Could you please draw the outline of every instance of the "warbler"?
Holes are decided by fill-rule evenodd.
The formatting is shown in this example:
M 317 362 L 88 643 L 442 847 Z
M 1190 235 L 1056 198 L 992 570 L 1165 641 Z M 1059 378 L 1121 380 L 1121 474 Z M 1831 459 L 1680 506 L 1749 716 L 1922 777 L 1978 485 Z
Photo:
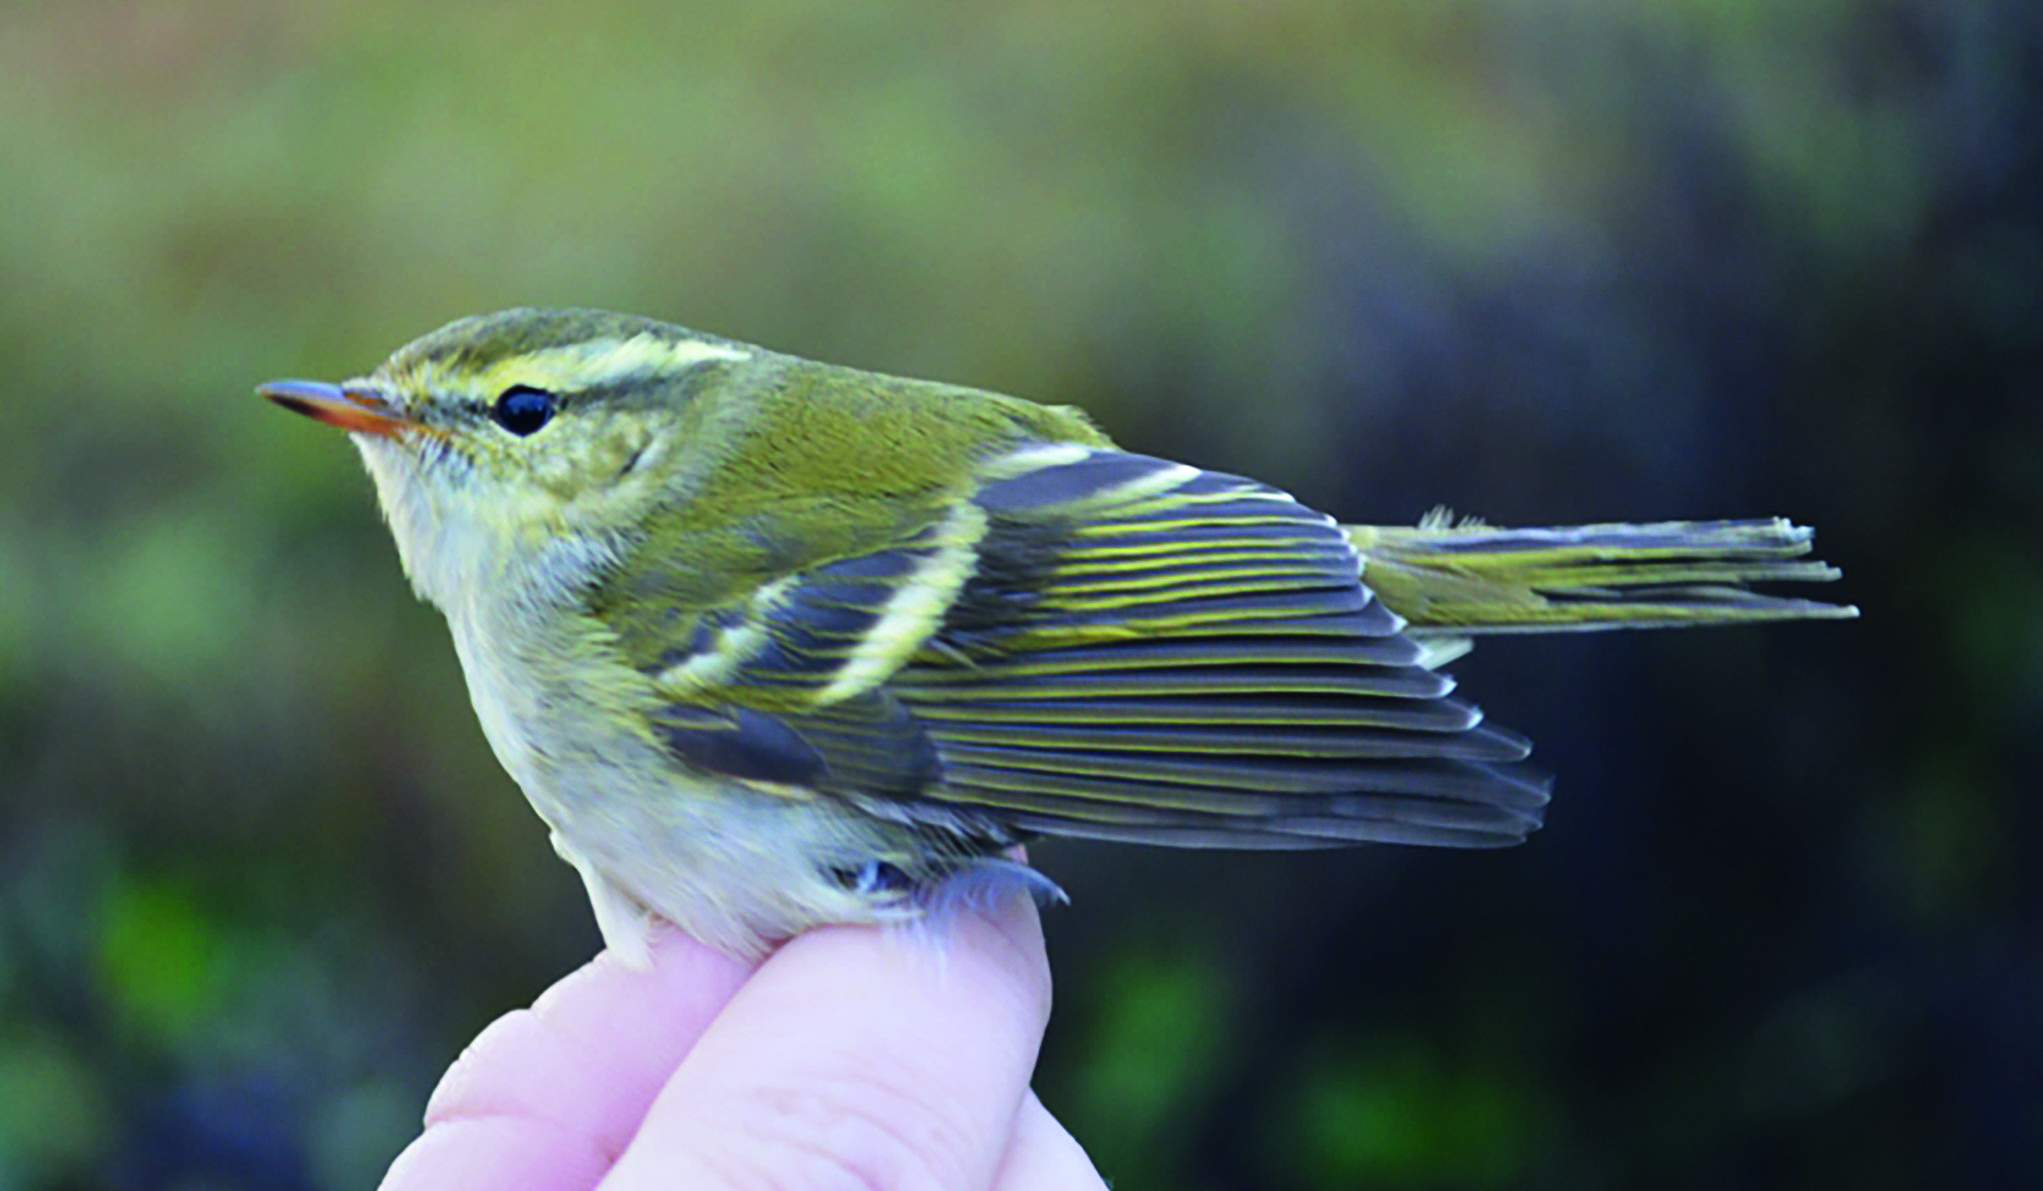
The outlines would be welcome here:
M 1344 525 L 1264 483 L 1121 450 L 1079 409 L 819 363 L 644 318 L 590 310 L 517 309 L 459 320 L 404 347 L 369 375 L 335 384 L 285 379 L 258 388 L 269 400 L 349 433 L 366 463 L 410 583 L 445 615 L 485 736 L 585 883 L 606 945 L 642 967 L 656 920 L 744 957 L 817 924 L 912 921 L 986 881 L 1054 888 L 1006 855 L 1041 834 L 1195 847 L 1314 848 L 1372 842 L 1477 847 L 1517 844 L 1541 825 L 1549 784 L 1524 766 L 1528 741 L 1486 722 L 1441 669 L 1479 634 L 1851 617 L 1855 609 L 1755 593 L 1753 581 L 1836 579 L 1838 571 L 1807 558 L 1812 533 L 1780 519 L 1509 530 L 1435 515 L 1412 527 Z

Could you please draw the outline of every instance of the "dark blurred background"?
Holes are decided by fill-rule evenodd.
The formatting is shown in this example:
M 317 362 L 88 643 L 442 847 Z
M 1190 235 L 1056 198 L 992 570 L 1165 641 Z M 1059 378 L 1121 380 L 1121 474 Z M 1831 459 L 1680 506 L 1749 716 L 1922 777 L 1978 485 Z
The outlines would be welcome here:
M 1440 501 L 1503 524 L 1784 514 L 1815 526 L 1859 623 L 1488 642 L 1456 670 L 1496 720 L 1530 733 L 1560 784 L 1547 831 L 1515 853 L 1186 854 L 1050 843 L 1035 854 L 1077 901 L 1048 918 L 1060 996 L 1038 1086 L 1121 1189 L 2043 1186 L 2043 67 L 2043 9 L 2030 0 L 1382 0 L 670 4 L 106 1 L 0 6 L 0 1187 L 328 1191 L 371 1186 L 463 1042 L 596 950 L 582 888 L 482 744 L 439 616 L 410 598 L 352 450 L 251 396 L 264 378 L 350 375 L 451 317 L 524 302 L 622 307 L 820 358 L 1087 405 L 1128 446 L 1268 478 L 1348 520 L 1411 521 Z

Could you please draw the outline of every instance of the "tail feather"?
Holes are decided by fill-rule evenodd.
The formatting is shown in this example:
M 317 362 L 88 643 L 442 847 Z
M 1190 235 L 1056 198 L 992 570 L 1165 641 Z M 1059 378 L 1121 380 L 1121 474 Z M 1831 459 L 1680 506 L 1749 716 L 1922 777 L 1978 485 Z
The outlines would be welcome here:
M 1363 562 L 1364 582 L 1415 631 L 1453 634 L 1568 631 L 1683 626 L 1777 620 L 1857 617 L 1854 607 L 1762 594 L 1746 586 L 1758 582 L 1828 582 L 1841 577 L 1838 569 L 1805 557 L 1812 548 L 1813 531 L 1782 519 L 1509 529 L 1472 522 L 1455 523 L 1439 510 L 1414 527 L 1346 526 Z

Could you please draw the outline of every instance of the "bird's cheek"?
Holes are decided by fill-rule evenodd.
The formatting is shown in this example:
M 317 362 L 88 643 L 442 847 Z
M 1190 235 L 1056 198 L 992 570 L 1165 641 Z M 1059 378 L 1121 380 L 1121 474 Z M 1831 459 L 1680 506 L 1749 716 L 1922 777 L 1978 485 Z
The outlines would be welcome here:
M 661 491 L 653 478 L 636 468 L 626 474 L 623 458 L 595 473 L 596 478 L 571 494 L 560 496 L 559 512 L 564 523 L 578 530 L 594 532 L 609 532 L 639 524 L 659 501 Z
M 648 429 L 634 427 L 619 435 L 613 443 L 610 459 L 613 466 L 611 480 L 613 484 L 620 484 L 651 476 L 664 456 L 663 443 Z

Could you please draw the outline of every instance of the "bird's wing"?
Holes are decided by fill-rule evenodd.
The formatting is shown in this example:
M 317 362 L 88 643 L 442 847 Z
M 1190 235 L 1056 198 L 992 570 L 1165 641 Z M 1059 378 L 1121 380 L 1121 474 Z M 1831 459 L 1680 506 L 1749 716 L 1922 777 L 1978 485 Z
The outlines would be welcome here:
M 1372 841 L 1478 846 L 1514 843 L 1538 826 L 1546 787 L 1510 766 L 1529 751 L 1521 738 L 1482 725 L 1479 711 L 1449 696 L 1453 682 L 1421 664 L 1425 654 L 1360 581 L 1358 557 L 1342 528 L 1279 491 L 1245 479 L 1113 450 L 1045 444 L 988 461 L 973 487 L 883 545 L 789 570 L 687 620 L 648 669 L 673 705 L 662 730 L 689 764 L 741 777 L 855 796 L 910 816 L 982 811 L 1027 830 L 1192 846 L 1305 847 Z

